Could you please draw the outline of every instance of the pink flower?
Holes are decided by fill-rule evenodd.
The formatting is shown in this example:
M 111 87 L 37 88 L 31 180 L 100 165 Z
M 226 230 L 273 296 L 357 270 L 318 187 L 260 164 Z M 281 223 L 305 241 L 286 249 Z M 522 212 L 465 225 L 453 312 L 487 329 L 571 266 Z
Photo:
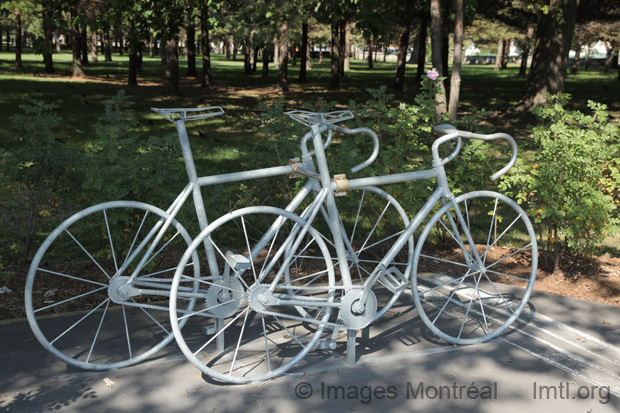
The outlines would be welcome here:
M 428 79 L 435 80 L 438 78 L 439 74 L 434 67 L 432 70 L 428 70 L 426 75 Z

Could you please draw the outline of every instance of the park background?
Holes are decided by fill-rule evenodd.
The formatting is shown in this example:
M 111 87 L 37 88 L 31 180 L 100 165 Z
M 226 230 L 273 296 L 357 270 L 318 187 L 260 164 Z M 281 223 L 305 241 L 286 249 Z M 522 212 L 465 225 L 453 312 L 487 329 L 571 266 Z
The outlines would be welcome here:
M 521 162 L 499 185 L 488 182 L 489 171 L 504 160 L 501 149 L 475 146 L 456 161 L 451 178 L 457 192 L 488 188 L 508 193 L 524 204 L 536 227 L 541 248 L 541 264 L 536 288 L 620 306 L 619 169 L 620 70 L 617 63 L 620 45 L 620 7 L 612 0 L 439 1 L 409 0 L 178 1 L 20 0 L 0 2 L 0 114 L 0 284 L 14 293 L 3 295 L 0 319 L 23 315 L 22 292 L 29 261 L 46 235 L 63 220 L 85 206 L 114 199 L 134 199 L 166 207 L 186 181 L 181 156 L 172 126 L 150 111 L 150 107 L 222 106 L 227 115 L 191 127 L 190 135 L 199 170 L 203 175 L 284 164 L 298 153 L 298 141 L 303 131 L 281 113 L 293 109 L 325 110 L 352 109 L 357 116 L 353 124 L 375 128 L 382 140 L 382 156 L 371 172 L 388 173 L 427 168 L 432 126 L 448 120 L 462 128 L 479 132 L 504 131 L 518 138 Z M 281 205 L 296 183 L 284 180 L 218 187 L 206 196 L 214 217 L 248 204 Z M 427 187 L 406 187 L 397 198 L 412 213 L 427 194 Z M 351 165 L 365 148 L 335 144 L 333 165 Z M 440 77 L 433 81 L 433 67 Z

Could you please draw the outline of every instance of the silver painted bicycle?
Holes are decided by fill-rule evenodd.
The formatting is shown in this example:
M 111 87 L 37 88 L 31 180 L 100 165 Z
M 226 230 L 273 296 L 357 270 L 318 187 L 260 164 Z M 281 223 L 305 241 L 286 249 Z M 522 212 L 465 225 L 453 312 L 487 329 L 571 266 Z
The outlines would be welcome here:
M 370 136 L 374 147 L 368 159 L 350 169 L 353 175 L 373 163 L 379 151 L 379 140 L 372 130 L 364 128 L 349 129 L 336 124 L 353 118 L 351 111 L 323 113 L 295 111 L 285 113 L 310 129 L 301 140 L 301 156 L 284 166 L 203 177 L 197 175 L 185 123 L 222 114 L 221 107 L 192 109 L 152 109 L 176 125 L 190 182 L 166 211 L 147 204 L 130 201 L 115 201 L 89 207 L 66 220 L 49 235 L 35 256 L 28 274 L 25 299 L 29 323 L 42 345 L 69 364 L 88 369 L 112 369 L 135 364 L 162 350 L 174 337 L 185 356 L 204 373 L 218 381 L 244 383 L 269 379 L 328 357 L 342 333 L 346 333 L 350 361 L 354 361 L 355 331 L 368 327 L 388 311 L 404 291 L 411 289 L 417 312 L 432 333 L 452 344 L 473 344 L 490 339 L 504 332 L 525 308 L 533 287 L 537 265 L 536 237 L 530 221 L 517 203 L 500 193 L 479 190 L 455 197 L 451 193 L 444 166 L 458 155 L 464 139 L 507 140 L 513 150 L 509 163 L 490 178 L 494 181 L 510 170 L 517 158 L 515 139 L 506 134 L 478 135 L 440 124 L 435 130 L 443 135 L 432 144 L 433 169 L 381 176 L 356 178 L 330 174 L 326 153 L 334 134 Z M 256 206 L 235 210 L 209 223 L 201 187 L 279 175 L 305 178 L 305 183 L 286 208 Z M 415 180 L 434 180 L 437 188 L 411 220 L 401 205 L 380 186 Z M 202 232 L 193 239 L 175 217 L 191 196 Z M 440 156 L 440 145 L 450 142 L 454 145 L 448 157 Z

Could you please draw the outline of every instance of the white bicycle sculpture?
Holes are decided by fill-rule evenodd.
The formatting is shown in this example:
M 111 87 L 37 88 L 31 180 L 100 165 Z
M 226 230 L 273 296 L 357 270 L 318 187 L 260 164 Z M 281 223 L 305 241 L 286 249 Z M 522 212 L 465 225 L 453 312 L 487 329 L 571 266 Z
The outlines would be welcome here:
M 114 201 L 92 206 L 68 218 L 48 236 L 33 259 L 27 278 L 25 300 L 28 319 L 33 332 L 45 348 L 70 365 L 86 369 L 105 370 L 133 365 L 161 351 L 174 337 L 185 356 L 204 373 L 218 381 L 244 383 L 269 379 L 285 373 L 310 353 L 321 358 L 337 347 L 338 334 L 347 331 L 348 359 L 355 361 L 355 332 L 372 324 L 388 311 L 404 290 L 410 289 L 420 318 L 434 334 L 452 344 L 473 344 L 494 338 L 506 330 L 524 309 L 533 287 L 537 266 L 537 246 L 533 227 L 521 207 L 503 194 L 480 190 L 455 197 L 451 192 L 443 165 L 457 157 L 464 138 L 488 141 L 502 139 L 509 142 L 513 151 L 509 163 L 490 178 L 494 181 L 507 172 L 516 162 L 517 148 L 514 138 L 502 133 L 483 135 L 460 131 L 447 124 L 434 128 L 443 135 L 432 144 L 433 169 L 349 180 L 343 175 L 331 176 L 325 153 L 335 132 L 347 135 L 368 134 L 374 143 L 370 158 L 350 170 L 355 174 L 376 160 L 380 142 L 373 131 L 366 128 L 348 129 L 335 124 L 353 118 L 351 111 L 320 113 L 297 111 L 285 113 L 311 130 L 301 139 L 301 157 L 284 166 L 202 177 L 197 175 L 185 123 L 224 114 L 220 107 L 190 109 L 153 109 L 177 127 L 189 182 L 167 210 L 135 201 Z M 208 222 L 201 187 L 279 175 L 304 176 L 307 182 L 285 209 L 259 205 L 236 210 Z M 398 202 L 378 186 L 416 180 L 436 180 L 436 189 L 412 220 Z M 193 239 L 175 217 L 191 196 L 202 232 Z M 445 158 L 440 157 L 439 146 L 455 140 L 454 150 Z M 345 215 L 338 207 L 345 201 L 356 206 Z M 528 271 L 516 272 L 526 262 Z M 524 289 L 506 286 L 517 283 Z

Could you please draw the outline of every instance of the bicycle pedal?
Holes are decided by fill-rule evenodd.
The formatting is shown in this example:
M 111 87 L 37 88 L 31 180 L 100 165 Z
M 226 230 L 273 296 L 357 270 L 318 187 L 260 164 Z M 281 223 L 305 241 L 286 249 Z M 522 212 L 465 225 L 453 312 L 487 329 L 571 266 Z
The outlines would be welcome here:
M 397 293 L 406 289 L 409 285 L 409 281 L 407 276 L 401 272 L 395 267 L 391 267 L 387 269 L 379 276 L 378 281 L 389 290 L 393 293 Z
M 240 254 L 235 254 L 230 251 L 229 250 L 226 254 L 227 261 L 230 267 L 237 271 L 244 271 L 251 268 L 251 262 L 247 257 Z
M 204 326 L 203 326 L 202 330 L 205 335 L 214 335 L 216 332 L 216 324 L 214 323 Z

